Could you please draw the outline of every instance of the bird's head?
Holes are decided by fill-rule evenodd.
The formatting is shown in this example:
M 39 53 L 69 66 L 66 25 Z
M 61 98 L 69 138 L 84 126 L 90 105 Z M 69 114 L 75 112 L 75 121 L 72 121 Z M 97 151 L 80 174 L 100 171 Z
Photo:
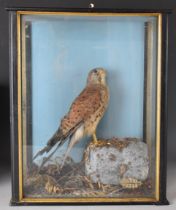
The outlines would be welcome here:
M 92 69 L 89 73 L 87 81 L 87 84 L 99 84 L 106 85 L 106 70 L 102 68 L 94 68 L 96 69 Z

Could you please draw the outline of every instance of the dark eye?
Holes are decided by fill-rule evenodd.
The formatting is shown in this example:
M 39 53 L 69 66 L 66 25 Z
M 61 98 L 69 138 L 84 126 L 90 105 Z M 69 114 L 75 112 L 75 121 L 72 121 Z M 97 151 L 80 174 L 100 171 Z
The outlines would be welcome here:
M 97 73 L 97 70 L 95 68 L 94 73 Z

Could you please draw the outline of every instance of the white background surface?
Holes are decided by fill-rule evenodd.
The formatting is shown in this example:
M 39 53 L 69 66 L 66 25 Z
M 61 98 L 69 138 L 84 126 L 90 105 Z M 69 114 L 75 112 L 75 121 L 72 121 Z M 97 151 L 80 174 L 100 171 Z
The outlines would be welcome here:
M 170 202 L 170 206 L 157 206 L 153 205 L 153 206 L 146 205 L 142 205 L 134 206 L 135 205 L 127 206 L 77 206 L 21 206 L 9 207 L 9 202 L 11 198 L 11 189 L 10 176 L 10 172 L 6 169 L 0 168 L 0 210 L 4 210 L 11 209 L 15 210 L 24 209 L 33 210 L 38 209 L 36 210 L 44 209 L 51 210 L 49 209 L 69 210 L 101 210 L 99 209 L 104 210 L 106 209 L 111 210 L 126 210 L 124 209 L 136 210 L 151 209 L 149 210 L 156 209 L 164 209 L 162 210 L 172 209 L 176 210 L 176 165 L 174 162 L 173 164 L 169 164 L 168 168 L 167 189 L 167 197 Z

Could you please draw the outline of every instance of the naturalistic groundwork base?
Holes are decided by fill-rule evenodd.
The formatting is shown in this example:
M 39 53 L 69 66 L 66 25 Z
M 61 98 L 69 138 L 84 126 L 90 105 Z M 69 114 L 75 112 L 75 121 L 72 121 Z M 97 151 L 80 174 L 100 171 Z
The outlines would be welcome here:
M 75 163 L 69 156 L 64 166 L 61 170 L 58 161 L 51 161 L 40 170 L 38 166 L 34 164 L 28 170 L 24 185 L 24 192 L 26 197 L 150 197 L 154 191 L 151 178 L 148 175 L 149 166 L 147 148 L 146 144 L 134 138 L 127 138 L 123 139 L 113 138 L 114 139 L 103 140 L 99 140 L 96 145 L 91 142 L 86 148 L 82 162 Z

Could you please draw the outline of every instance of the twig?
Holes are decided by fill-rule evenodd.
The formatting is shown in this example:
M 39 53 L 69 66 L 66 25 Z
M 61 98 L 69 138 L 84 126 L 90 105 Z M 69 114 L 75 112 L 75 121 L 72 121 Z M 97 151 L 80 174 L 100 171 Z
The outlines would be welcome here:
M 64 178 L 66 177 L 64 176 L 68 176 L 67 175 L 72 173 L 78 169 L 80 167 L 74 167 L 76 168 L 72 168 L 72 170 L 68 172 L 63 176 L 61 177 L 57 180 L 58 182 Z M 81 161 L 80 164 L 81 165 L 85 162 Z

